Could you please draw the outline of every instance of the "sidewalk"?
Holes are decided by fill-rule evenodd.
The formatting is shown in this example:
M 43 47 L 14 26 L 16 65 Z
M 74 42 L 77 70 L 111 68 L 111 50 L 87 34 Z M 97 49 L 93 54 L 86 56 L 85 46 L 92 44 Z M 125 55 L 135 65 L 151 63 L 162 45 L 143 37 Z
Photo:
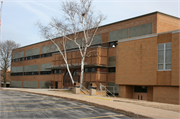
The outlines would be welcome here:
M 57 91 L 55 91 L 47 89 L 34 89 L 16 88 L 7 88 L 5 89 L 1 88 L 4 90 L 12 90 L 28 92 L 33 93 L 46 95 L 64 98 L 78 101 L 84 103 L 107 109 L 113 110 L 114 111 L 123 113 L 128 116 L 131 116 L 141 118 L 161 118 L 165 119 L 170 118 L 168 119 L 176 118 L 176 119 L 180 118 L 180 114 L 179 112 L 180 106 L 178 105 L 169 104 L 153 102 L 143 101 L 129 99 L 121 98 L 103 97 L 95 96 L 91 96 L 79 94 L 75 94 Z

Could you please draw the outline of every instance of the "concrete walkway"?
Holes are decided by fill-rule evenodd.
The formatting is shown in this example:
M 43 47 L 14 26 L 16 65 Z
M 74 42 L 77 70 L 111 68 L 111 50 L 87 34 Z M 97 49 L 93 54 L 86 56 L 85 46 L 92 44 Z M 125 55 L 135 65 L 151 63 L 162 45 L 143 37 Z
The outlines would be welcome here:
M 34 89 L 16 88 L 2 88 L 0 89 L 6 90 L 10 90 L 23 91 L 33 93 L 46 95 L 64 98 L 74 100 L 88 104 L 103 108 L 111 110 L 118 112 L 124 113 L 126 115 L 139 118 L 156 118 L 171 119 L 173 118 L 178 119 L 180 118 L 180 114 L 179 112 L 180 106 L 178 105 L 169 104 L 153 102 L 145 101 L 134 100 L 122 98 L 103 97 L 95 96 L 91 96 L 79 94 L 74 94 L 60 91 L 56 90 L 42 89 Z

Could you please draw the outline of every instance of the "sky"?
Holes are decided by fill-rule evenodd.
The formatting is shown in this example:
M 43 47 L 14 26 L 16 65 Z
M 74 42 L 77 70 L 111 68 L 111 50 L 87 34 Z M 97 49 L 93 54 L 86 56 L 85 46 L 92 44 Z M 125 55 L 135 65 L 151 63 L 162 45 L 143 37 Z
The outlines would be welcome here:
M 35 24 L 39 20 L 43 25 L 47 25 L 50 21 L 52 17 L 59 17 L 59 18 L 63 17 L 63 13 L 60 10 L 60 4 L 62 0 L 3 0 L 2 16 L 1 25 L 1 35 L 0 40 L 12 40 L 18 43 L 22 46 L 24 46 L 39 42 L 46 40 L 40 36 L 39 29 Z M 101 25 L 103 25 L 123 20 L 146 14 L 157 11 L 165 13 L 173 16 L 180 17 L 180 0 L 94 0 L 93 3 L 94 9 L 101 12 L 102 13 L 107 16 L 106 20 L 103 21 Z

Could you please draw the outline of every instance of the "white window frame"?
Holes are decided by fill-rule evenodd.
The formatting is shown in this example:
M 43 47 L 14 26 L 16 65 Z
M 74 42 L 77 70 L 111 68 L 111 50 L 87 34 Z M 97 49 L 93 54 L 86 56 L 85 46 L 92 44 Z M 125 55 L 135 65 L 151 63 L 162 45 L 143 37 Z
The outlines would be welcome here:
M 167 42 L 167 43 L 160 43 L 163 44 L 164 47 L 164 62 L 163 63 L 159 63 L 157 62 L 157 69 L 158 71 L 171 71 L 172 68 L 172 65 L 171 65 L 171 69 L 166 69 L 166 64 L 171 64 L 172 61 L 172 44 L 171 44 L 171 48 L 166 48 L 166 46 L 168 43 L 171 43 L 171 42 Z M 166 51 L 167 49 L 171 49 L 171 62 L 166 62 Z M 158 69 L 158 66 L 159 64 L 163 64 L 163 69 Z M 159 51 L 158 47 L 157 47 L 157 51 Z M 159 55 L 158 52 L 157 53 Z M 158 59 L 158 56 L 157 56 Z M 159 44 L 158 44 L 159 45 Z M 158 61 L 158 60 L 157 60 Z

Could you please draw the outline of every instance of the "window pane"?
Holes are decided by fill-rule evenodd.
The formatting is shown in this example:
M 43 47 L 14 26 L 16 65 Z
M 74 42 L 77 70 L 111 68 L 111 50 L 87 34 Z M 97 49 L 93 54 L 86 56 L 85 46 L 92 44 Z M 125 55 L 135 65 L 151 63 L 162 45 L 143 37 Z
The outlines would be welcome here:
M 163 64 L 158 64 L 158 70 L 163 70 Z
M 92 72 L 95 72 L 95 68 L 92 68 Z
M 85 72 L 88 72 L 88 68 L 85 68 Z
M 59 70 L 59 73 L 61 73 L 61 70 Z
M 171 69 L 171 64 L 166 64 L 166 69 Z
M 166 48 L 171 48 L 171 43 L 166 43 Z
M 163 63 L 164 61 L 164 50 L 159 50 L 158 53 L 158 63 Z
M 163 49 L 164 49 L 164 44 L 158 44 L 158 50 Z
M 171 49 L 167 49 L 166 52 L 166 57 L 165 61 L 166 63 L 171 62 Z

